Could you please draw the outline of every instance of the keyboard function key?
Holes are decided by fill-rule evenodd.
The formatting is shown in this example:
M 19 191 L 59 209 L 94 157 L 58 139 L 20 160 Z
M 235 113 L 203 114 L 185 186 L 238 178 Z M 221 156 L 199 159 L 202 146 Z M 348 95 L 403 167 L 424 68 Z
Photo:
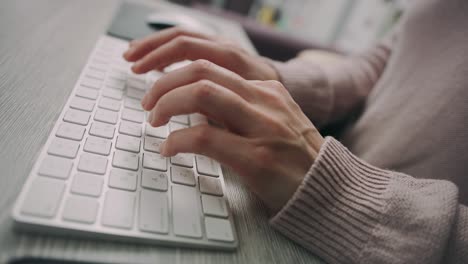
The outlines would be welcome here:
M 102 214 L 102 224 L 105 226 L 126 229 L 131 229 L 133 225 L 134 212 L 135 204 L 136 197 L 134 193 L 118 190 L 111 189 L 107 191 L 104 203 L 104 208 Z
M 169 219 L 168 198 L 166 193 L 156 192 L 148 190 L 142 190 L 140 193 L 139 210 L 139 226 L 140 230 L 147 232 L 152 232 L 166 234 L 169 232 Z
M 71 100 L 70 105 L 70 107 L 74 109 L 81 110 L 88 112 L 92 112 L 93 108 L 94 110 L 95 102 L 92 100 L 90 100 L 76 96 Z
M 119 129 L 119 133 L 136 137 L 140 138 L 142 135 L 142 128 L 140 124 L 138 124 L 131 122 L 125 121 L 121 121 L 120 124 Z
M 73 161 L 65 158 L 51 156 L 47 156 L 42 162 L 38 172 L 40 175 L 52 177 L 62 179 L 66 179 L 68 178 L 70 173 L 73 166 Z
M 220 241 L 227 242 L 232 242 L 234 241 L 234 237 L 231 226 L 230 222 L 228 220 L 224 219 L 209 217 L 205 217 L 205 225 L 207 237 L 210 240 Z
M 59 207 L 65 187 L 65 182 L 57 180 L 43 177 L 36 177 L 31 184 L 21 208 L 21 213 L 45 218 L 51 218 L 55 216 Z
M 139 158 L 138 154 L 132 153 L 126 151 L 116 150 L 114 154 L 112 165 L 115 167 L 125 169 L 137 171 L 139 166 Z
M 48 150 L 48 154 L 72 159 L 76 157 L 80 145 L 78 142 L 66 139 L 64 139 L 56 137 L 57 138 L 54 138 L 49 146 Z
M 121 106 L 121 101 L 105 97 L 102 97 L 99 101 L 99 102 L 98 106 L 101 108 L 117 112 L 120 110 Z
M 110 187 L 125 190 L 131 191 L 135 191 L 136 190 L 137 182 L 137 173 L 133 171 L 124 170 L 118 169 L 112 169 L 110 173 L 108 185 Z
M 97 109 L 94 116 L 94 120 L 103 122 L 111 124 L 116 124 L 118 120 L 118 114 L 119 113 L 108 110 L 102 109 Z
M 171 169 L 171 179 L 173 183 L 177 183 L 191 186 L 195 186 L 196 182 L 195 175 L 192 169 L 185 168 L 176 166 L 172 166 Z
M 145 152 L 143 155 L 143 167 L 145 168 L 158 170 L 163 171 L 167 171 L 167 158 L 164 157 L 157 153 Z
M 110 140 L 98 137 L 90 136 L 86 139 L 86 142 L 84 146 L 84 151 L 92 153 L 106 156 L 110 154 L 112 143 Z
M 138 138 L 130 136 L 123 135 L 119 135 L 117 138 L 116 144 L 116 148 L 122 150 L 131 151 L 129 152 L 139 153 L 140 151 L 140 142 L 141 142 L 140 138 Z
M 202 194 L 201 199 L 202 203 L 203 213 L 206 215 L 227 218 L 228 216 L 228 210 L 226 202 L 224 198 L 210 195 Z
M 124 108 L 122 112 L 122 119 L 124 120 L 131 121 L 137 123 L 142 123 L 144 119 L 144 113 L 140 111 L 135 110 L 126 108 Z
M 89 196 L 98 197 L 101 195 L 103 183 L 104 182 L 102 177 L 98 175 L 80 172 L 79 172 L 74 176 L 71 188 L 71 192 L 77 194 L 85 195 Z
M 85 126 L 88 124 L 90 116 L 90 113 L 79 110 L 72 109 L 68 109 L 65 114 L 63 120 L 67 122 Z
M 96 221 L 97 213 L 99 205 L 97 200 L 94 198 L 72 195 L 66 200 L 64 207 L 63 216 L 62 214 L 63 219 L 67 221 L 71 221 L 88 224 L 92 224 Z
M 80 171 L 98 174 L 102 175 L 106 173 L 107 163 L 107 158 L 98 155 L 87 153 L 83 153 L 80 158 L 80 160 L 78 166 L 78 170 Z
M 86 128 L 78 125 L 67 123 L 63 122 L 65 123 L 60 124 L 57 130 L 56 135 L 58 137 L 74 140 L 79 141 L 81 141 L 85 132 Z
M 89 134 L 91 135 L 109 139 L 112 139 L 114 136 L 115 126 L 113 125 L 103 123 L 99 122 L 93 122 L 91 125 L 90 131 Z
M 143 169 L 142 174 L 142 181 L 141 183 L 142 187 L 143 187 L 160 191 L 167 191 L 168 189 L 168 179 L 167 172 L 157 171 L 153 170 Z
M 203 176 L 198 176 L 200 190 L 202 193 L 215 195 L 218 196 L 223 196 L 223 191 L 220 180 L 216 178 Z

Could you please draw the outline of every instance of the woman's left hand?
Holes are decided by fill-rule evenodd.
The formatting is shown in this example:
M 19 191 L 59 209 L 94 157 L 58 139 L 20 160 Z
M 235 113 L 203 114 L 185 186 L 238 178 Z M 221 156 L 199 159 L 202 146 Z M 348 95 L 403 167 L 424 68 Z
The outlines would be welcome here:
M 314 126 L 297 105 L 280 82 L 274 81 L 249 81 L 226 69 L 204 60 L 198 60 L 187 66 L 169 73 L 159 79 L 147 93 L 142 101 L 143 108 L 151 112 L 148 120 L 152 126 L 161 126 L 168 122 L 172 116 L 193 113 L 200 113 L 224 127 L 225 129 L 206 124 L 172 132 L 161 146 L 161 155 L 172 156 L 178 153 L 194 153 L 208 156 L 231 168 L 240 175 L 244 183 L 265 202 L 267 206 L 275 212 L 281 209 L 292 196 L 301 182 L 317 156 L 323 141 L 322 137 Z

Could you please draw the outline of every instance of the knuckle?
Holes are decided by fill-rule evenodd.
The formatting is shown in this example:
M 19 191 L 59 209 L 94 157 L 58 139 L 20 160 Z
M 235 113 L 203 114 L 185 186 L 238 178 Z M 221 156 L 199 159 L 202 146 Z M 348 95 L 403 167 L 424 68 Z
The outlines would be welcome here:
M 280 82 L 276 80 L 267 80 L 269 81 L 265 81 L 268 86 L 276 90 L 284 91 L 285 89 L 284 85 Z
M 213 63 L 210 62 L 210 61 L 202 59 L 201 59 L 199 60 L 198 60 L 193 63 L 193 67 L 194 75 L 200 78 L 202 78 L 206 76 L 212 71 Z
M 191 45 L 191 39 L 189 37 L 182 35 L 178 35 L 180 36 L 175 37 L 173 41 L 174 41 L 174 45 L 179 48 L 186 49 Z
M 257 165 L 257 169 L 261 171 L 266 170 L 271 167 L 274 162 L 274 154 L 271 149 L 266 146 L 256 146 L 253 152 L 253 157 L 256 164 Z
M 213 83 L 207 80 L 200 80 L 202 81 L 198 81 L 197 84 L 196 89 L 194 89 L 194 96 L 197 102 L 203 102 L 212 96 L 213 91 L 214 93 L 214 88 Z
M 199 125 L 201 126 L 197 126 L 196 130 L 194 131 L 193 142 L 193 147 L 196 152 L 198 152 L 202 151 L 207 148 L 208 144 L 210 143 L 211 131 L 209 127 L 205 125 Z

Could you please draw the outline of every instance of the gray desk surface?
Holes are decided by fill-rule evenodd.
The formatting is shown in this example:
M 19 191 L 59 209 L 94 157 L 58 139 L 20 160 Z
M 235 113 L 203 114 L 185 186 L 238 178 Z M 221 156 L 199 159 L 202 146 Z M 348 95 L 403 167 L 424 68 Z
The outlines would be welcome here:
M 238 177 L 227 172 L 228 196 L 235 215 L 236 226 L 240 241 L 240 245 L 236 252 L 224 252 L 175 248 L 105 241 L 98 241 L 42 235 L 37 235 L 15 232 L 10 217 L 11 208 L 21 187 L 62 108 L 87 58 L 99 35 L 105 32 L 119 3 L 112 0 L 91 1 L 63 0 L 8 0 L 0 2 L 0 263 L 4 263 L 11 257 L 31 256 L 64 259 L 119 263 L 320 263 L 314 256 L 273 230 L 268 224 L 268 216 L 262 204 L 238 182 Z M 219 20 L 233 36 L 246 37 L 238 26 Z

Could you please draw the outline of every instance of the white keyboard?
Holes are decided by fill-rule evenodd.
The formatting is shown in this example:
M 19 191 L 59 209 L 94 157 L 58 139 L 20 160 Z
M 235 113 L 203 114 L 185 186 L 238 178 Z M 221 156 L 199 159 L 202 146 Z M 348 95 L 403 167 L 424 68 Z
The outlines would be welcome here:
M 162 157 L 158 152 L 160 145 L 171 131 L 207 122 L 205 117 L 197 114 L 173 117 L 168 125 L 155 128 L 146 123 L 146 114 L 139 105 L 146 89 L 163 74 L 154 72 L 143 75 L 135 75 L 130 70 L 130 64 L 121 58 L 128 45 L 126 41 L 103 35 L 97 43 L 31 172 L 14 206 L 13 217 L 17 225 L 23 228 L 43 232 L 54 232 L 67 235 L 72 234 L 168 245 L 225 249 L 235 249 L 238 244 L 232 216 L 229 209 L 221 167 L 217 162 L 207 157 L 190 154 L 182 154 L 169 158 Z

